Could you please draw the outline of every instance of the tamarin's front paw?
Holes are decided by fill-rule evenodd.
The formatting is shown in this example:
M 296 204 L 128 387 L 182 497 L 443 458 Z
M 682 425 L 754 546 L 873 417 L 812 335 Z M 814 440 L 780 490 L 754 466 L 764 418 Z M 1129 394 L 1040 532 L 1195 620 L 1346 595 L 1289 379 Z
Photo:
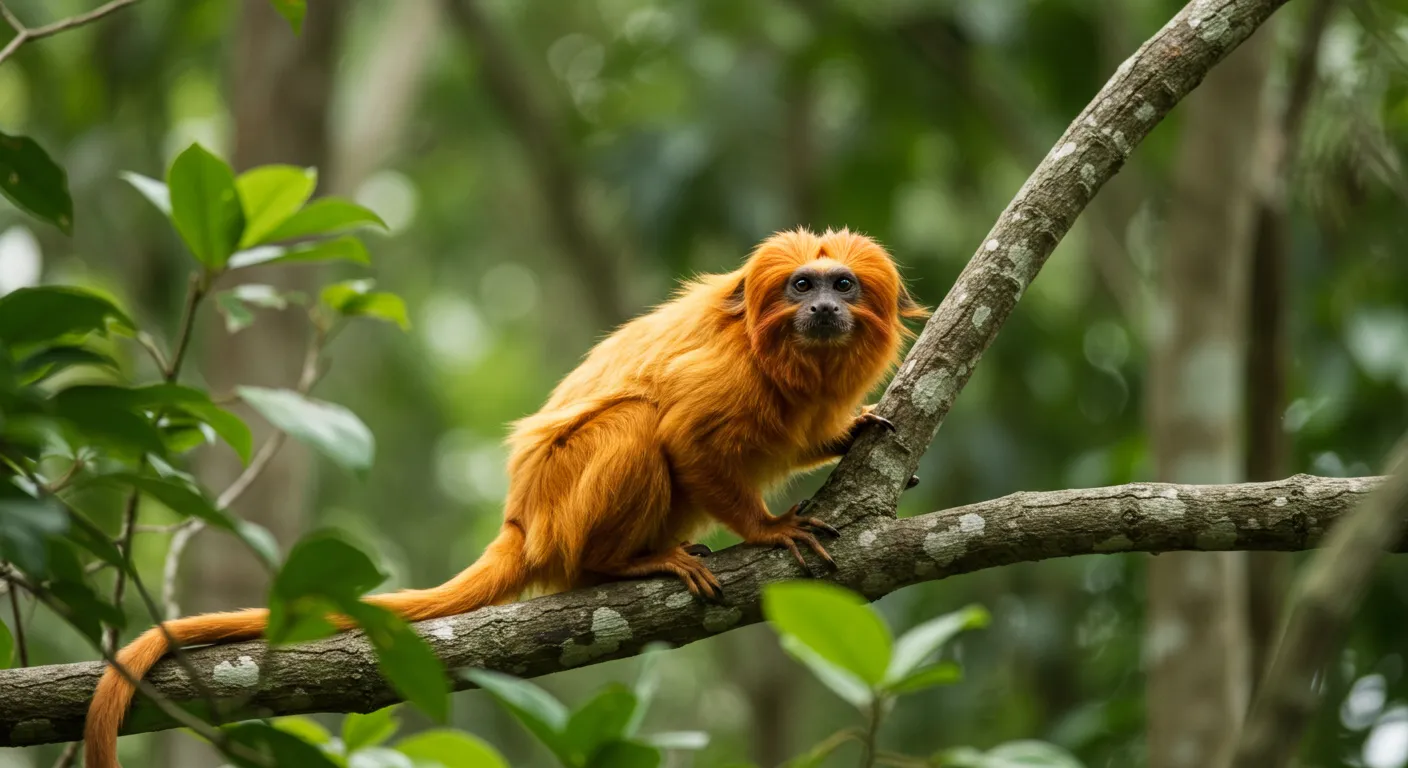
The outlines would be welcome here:
M 767 545 L 789 549 L 800 566 L 807 571 L 806 562 L 800 551 L 797 542 L 802 542 L 832 567 L 836 567 L 836 563 L 817 539 L 810 529 L 815 529 L 838 537 L 841 533 L 832 526 L 819 519 L 799 515 L 809 503 L 807 499 L 794 505 L 787 513 L 773 518 L 767 528 L 762 532 L 749 539 L 747 543 L 759 545 Z
M 890 420 L 871 411 L 865 411 L 857 417 L 852 429 L 854 433 L 868 424 L 877 424 L 892 432 L 896 430 L 895 426 Z

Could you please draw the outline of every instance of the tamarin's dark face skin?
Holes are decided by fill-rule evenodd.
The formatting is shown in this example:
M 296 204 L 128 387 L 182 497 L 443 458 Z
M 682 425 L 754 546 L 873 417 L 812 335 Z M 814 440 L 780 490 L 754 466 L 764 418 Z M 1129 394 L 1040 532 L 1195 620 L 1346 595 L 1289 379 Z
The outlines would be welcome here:
M 851 308 L 861 297 L 862 288 L 853 271 L 847 267 L 833 263 L 832 265 L 807 265 L 799 268 L 789 277 L 784 289 L 786 299 L 796 305 L 793 320 L 794 329 L 804 340 L 821 343 L 836 343 L 844 341 L 853 329 L 854 323 Z

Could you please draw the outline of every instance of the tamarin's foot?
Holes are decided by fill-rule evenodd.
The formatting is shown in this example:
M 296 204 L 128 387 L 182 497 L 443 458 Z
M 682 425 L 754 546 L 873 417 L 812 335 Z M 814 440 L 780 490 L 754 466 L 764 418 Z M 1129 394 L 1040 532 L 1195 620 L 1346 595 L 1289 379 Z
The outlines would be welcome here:
M 916 476 L 912 475 L 910 479 L 906 482 L 906 490 L 911 489 L 915 487 L 920 483 L 920 479 Z
M 773 518 L 766 529 L 746 542 L 752 544 L 788 548 L 800 566 L 807 571 L 807 565 L 796 542 L 805 543 L 809 548 L 832 567 L 836 567 L 834 560 L 809 529 L 815 529 L 838 537 L 841 533 L 828 523 L 816 518 L 799 516 L 808 505 L 810 500 L 804 500 L 795 504 L 784 514 Z
M 877 424 L 892 432 L 896 430 L 895 426 L 890 420 L 871 411 L 866 411 L 858 416 L 853 427 L 853 432 L 869 424 Z
M 688 554 L 699 557 L 707 556 L 712 554 L 712 550 L 708 546 L 701 543 L 697 543 L 681 542 L 682 549 Z
M 692 553 L 684 546 L 677 546 L 669 551 L 636 559 L 620 567 L 607 570 L 607 575 L 619 577 L 641 577 L 670 574 L 679 578 L 689 592 L 698 598 L 708 601 L 721 600 L 723 593 L 722 586 L 715 575 Z

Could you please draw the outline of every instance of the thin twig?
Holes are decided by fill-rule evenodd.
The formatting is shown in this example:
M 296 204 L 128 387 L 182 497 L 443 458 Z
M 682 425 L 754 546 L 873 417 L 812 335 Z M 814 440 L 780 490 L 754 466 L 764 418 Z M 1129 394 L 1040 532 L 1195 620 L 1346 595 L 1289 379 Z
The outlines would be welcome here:
M 112 604 L 120 611 L 125 590 L 127 573 L 132 567 L 131 550 L 140 498 L 140 492 L 135 487 L 130 493 L 125 504 L 122 521 L 122 526 L 117 543 L 118 550 L 124 561 L 125 567 L 117 569 L 112 596 Z M 104 628 L 103 643 L 108 653 L 116 653 L 119 636 L 118 627 L 108 626 Z
M 70 768 L 73 764 L 77 756 L 82 743 L 75 741 L 67 744 L 64 750 L 53 765 L 53 768 Z
M 195 314 L 206 290 L 206 277 L 201 274 L 192 274 L 175 347 L 170 363 L 164 372 L 164 379 L 169 383 L 177 379 L 189 346 L 193 330 Z
M 26 27 L 4 4 L 0 2 L 0 13 L 6 22 L 16 30 L 16 36 L 0 52 L 0 62 L 6 60 L 25 43 L 46 37 L 93 22 L 122 8 L 137 2 L 137 0 L 114 0 L 92 11 L 39 27 Z
M 29 667 L 26 638 L 24 631 L 24 623 L 19 601 L 17 590 L 10 589 L 9 597 L 14 620 L 14 635 L 20 667 Z M 4 584 L 8 587 L 10 581 L 6 580 Z

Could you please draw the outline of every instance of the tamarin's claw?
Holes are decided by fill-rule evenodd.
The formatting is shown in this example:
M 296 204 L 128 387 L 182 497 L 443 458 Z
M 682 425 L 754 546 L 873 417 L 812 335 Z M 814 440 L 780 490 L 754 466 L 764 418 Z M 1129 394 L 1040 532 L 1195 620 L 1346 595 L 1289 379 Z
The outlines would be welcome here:
M 878 424 L 893 433 L 896 429 L 895 425 L 891 421 L 884 417 L 876 414 L 872 411 L 863 413 L 856 420 L 863 424 Z
M 809 529 L 814 529 L 836 536 L 840 535 L 839 531 L 827 523 L 816 518 L 800 516 L 798 513 L 808 505 L 809 501 L 805 500 L 794 505 L 787 513 L 773 518 L 767 530 L 749 539 L 747 543 L 788 548 L 803 570 L 809 570 L 797 542 L 805 544 L 819 557 L 834 568 L 837 564 Z

